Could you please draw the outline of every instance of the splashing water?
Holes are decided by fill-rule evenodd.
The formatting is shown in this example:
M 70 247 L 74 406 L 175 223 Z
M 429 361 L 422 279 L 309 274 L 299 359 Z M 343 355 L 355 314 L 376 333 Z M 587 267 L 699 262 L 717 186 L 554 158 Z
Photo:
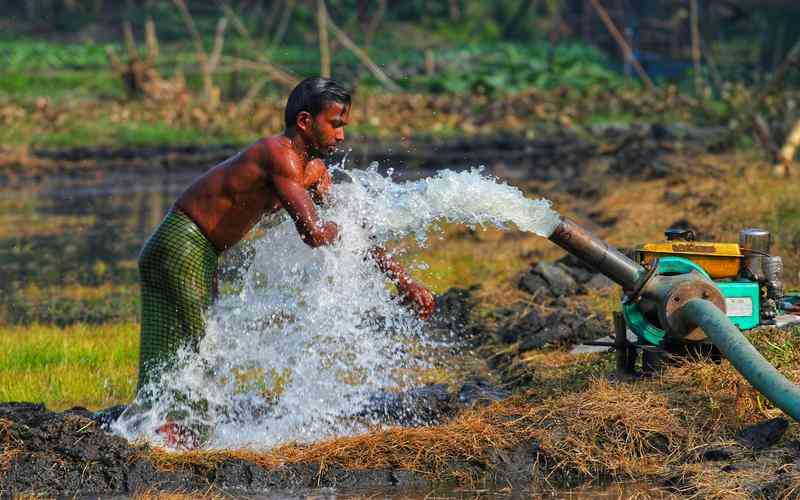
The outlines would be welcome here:
M 423 245 L 430 225 L 438 221 L 504 226 L 510 223 L 523 230 L 549 237 L 560 219 L 547 200 L 527 200 L 517 188 L 497 182 L 477 169 L 459 173 L 447 170 L 416 182 L 394 183 L 390 175 L 380 176 L 374 165 L 368 170 L 342 170 L 353 181 L 334 185 L 329 206 L 322 210 L 321 218 L 338 223 L 341 237 L 336 244 L 314 250 L 303 243 L 288 216 L 253 243 L 254 252 L 235 290 L 222 296 L 210 311 L 207 332 L 196 353 L 182 351 L 158 387 L 144 388 L 158 395 L 149 405 L 137 404 L 114 424 L 114 430 L 128 439 L 142 437 L 159 442 L 154 430 L 168 418 L 192 423 L 212 448 L 249 447 L 268 448 L 285 441 L 305 442 L 331 436 L 357 433 L 372 425 L 366 410 L 380 392 L 406 387 L 411 383 L 408 374 L 430 362 L 419 354 L 432 344 L 423 334 L 423 324 L 388 291 L 386 279 L 367 256 L 370 247 L 413 234 Z

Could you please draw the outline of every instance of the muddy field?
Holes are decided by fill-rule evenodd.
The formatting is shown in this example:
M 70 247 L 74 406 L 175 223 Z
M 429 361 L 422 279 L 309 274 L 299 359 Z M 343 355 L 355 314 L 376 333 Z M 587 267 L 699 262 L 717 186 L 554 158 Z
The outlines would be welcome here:
M 455 385 L 427 385 L 399 395 L 376 395 L 376 405 L 364 412 L 396 427 L 370 438 L 329 444 L 270 455 L 244 451 L 225 451 L 168 453 L 106 433 L 109 413 L 77 408 L 58 413 L 34 403 L 0 403 L 0 490 L 3 494 L 84 495 L 129 494 L 148 491 L 221 491 L 257 493 L 325 488 L 380 488 L 382 492 L 424 491 L 443 484 L 500 488 L 539 493 L 637 478 L 654 489 L 647 496 L 795 498 L 800 489 L 800 443 L 783 417 L 732 417 L 746 389 L 728 383 L 714 401 L 715 384 L 684 383 L 693 403 L 709 407 L 675 417 L 674 405 L 686 412 L 686 404 L 661 401 L 659 381 L 607 383 L 606 378 L 613 369 L 611 356 L 580 357 L 567 354 L 571 346 L 612 334 L 607 312 L 597 309 L 597 299 L 616 296 L 611 281 L 571 257 L 547 260 L 533 254 L 510 286 L 521 299 L 493 308 L 480 303 L 479 287 L 450 290 L 437 298 L 439 314 L 429 325 L 429 335 L 472 352 L 484 370 L 465 369 L 466 376 Z M 685 199 L 670 178 L 683 178 L 700 168 L 694 156 L 726 150 L 720 131 L 682 127 L 644 126 L 620 128 L 607 127 L 579 135 L 567 130 L 543 138 L 489 138 L 436 143 L 358 144 L 349 155 L 350 161 L 362 166 L 376 160 L 383 169 L 393 167 L 398 178 L 422 177 L 442 166 L 466 168 L 482 164 L 501 178 L 546 183 L 554 193 L 583 200 L 573 209 L 597 230 L 616 229 L 619 215 L 591 207 L 622 180 L 644 182 L 668 179 L 664 197 L 675 196 L 674 204 Z M 234 145 L 204 149 L 100 150 L 37 151 L 37 175 L 95 176 L 98 169 L 147 173 L 149 169 L 202 169 L 236 151 Z M 563 405 L 567 415 L 586 410 L 600 430 L 591 431 L 558 417 Z M 670 408 L 662 419 L 656 410 L 638 425 L 626 409 L 639 404 Z M 4 187 L 11 188 L 30 172 L 12 166 L 1 173 Z M 588 432 L 602 457 L 583 458 L 584 443 L 578 443 L 580 431 Z M 696 434 L 673 428 L 677 422 L 688 427 L 701 420 L 705 427 Z M 634 466 L 624 463 L 612 465 L 608 456 L 630 453 Z M 406 429 L 409 409 L 428 425 Z M 705 363 L 702 369 L 727 375 L 727 368 Z M 452 439 L 450 449 L 442 444 L 451 435 L 465 440 Z M 604 397 L 606 408 L 590 398 Z
M 255 453 L 210 452 L 210 459 L 194 452 L 164 453 L 143 444 L 133 444 L 106 431 L 108 422 L 120 408 L 97 412 L 78 407 L 60 413 L 48 411 L 43 405 L 31 403 L 2 403 L 0 409 L 0 490 L 6 494 L 81 495 L 131 494 L 158 491 L 200 491 L 221 490 L 231 493 L 299 492 L 321 488 L 334 488 L 338 491 L 378 488 L 381 494 L 424 492 L 453 482 L 456 477 L 470 475 L 470 485 L 493 488 L 510 488 L 518 493 L 540 493 L 588 484 L 599 485 L 611 479 L 570 473 L 556 466 L 557 460 L 534 439 L 502 443 L 486 450 L 483 457 L 471 457 L 468 453 L 443 455 L 436 474 L 402 465 L 350 468 L 323 460 L 281 464 L 267 463 Z M 470 290 L 454 289 L 438 297 L 439 315 L 430 323 L 430 335 L 487 352 L 505 352 L 485 360 L 490 368 L 490 378 L 472 378 L 453 390 L 445 385 L 424 386 L 405 393 L 376 396 L 374 408 L 364 409 L 371 416 L 396 426 L 408 425 L 407 416 L 414 415 L 414 426 L 423 421 L 433 430 L 466 412 L 499 404 L 513 393 L 536 389 L 534 378 L 524 376 L 524 355 L 543 348 L 566 347 L 610 334 L 609 322 L 584 309 L 568 306 L 566 302 L 597 288 L 609 288 L 610 281 L 567 258 L 558 263 L 541 262 L 520 277 L 519 288 L 540 297 L 541 310 L 498 309 L 491 315 L 499 320 L 491 326 L 471 321 L 469 312 L 475 304 Z M 779 498 L 794 490 L 794 464 L 800 463 L 800 440 L 781 440 L 789 424 L 785 418 L 773 418 L 741 429 L 729 440 L 704 447 L 686 459 L 694 466 L 714 469 L 716 473 L 748 477 L 747 487 L 753 497 Z M 673 475 L 647 481 L 653 488 L 648 495 L 661 497 L 696 492 L 692 477 L 675 468 Z M 658 434 L 653 434 L 651 445 L 669 453 Z M 777 475 L 754 474 L 767 468 L 775 469 Z

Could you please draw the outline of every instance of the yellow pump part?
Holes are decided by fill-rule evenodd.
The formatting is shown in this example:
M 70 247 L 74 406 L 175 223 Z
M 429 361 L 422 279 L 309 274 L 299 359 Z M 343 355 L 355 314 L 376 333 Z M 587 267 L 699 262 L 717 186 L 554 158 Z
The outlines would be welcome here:
M 665 241 L 667 242 L 648 243 L 641 245 L 636 251 L 639 262 L 645 264 L 650 264 L 654 258 L 671 255 L 686 258 L 701 266 L 709 275 L 713 279 L 736 278 L 739 273 L 743 256 L 737 243 L 700 242 L 696 241 Z

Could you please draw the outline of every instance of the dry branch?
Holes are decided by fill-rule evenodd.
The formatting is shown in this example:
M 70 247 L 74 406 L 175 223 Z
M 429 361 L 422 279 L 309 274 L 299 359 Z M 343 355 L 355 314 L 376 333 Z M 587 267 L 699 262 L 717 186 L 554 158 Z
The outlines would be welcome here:
M 395 91 L 400 90 L 400 87 L 384 72 L 380 68 L 369 56 L 366 52 L 359 47 L 348 37 L 346 33 L 337 26 L 327 14 L 327 22 L 337 39 L 349 50 L 369 69 L 372 74 L 388 88 Z M 324 0 L 319 1 L 324 3 Z
M 218 3 L 222 9 L 226 17 L 232 21 L 234 27 L 243 37 L 249 41 L 251 41 L 251 37 L 249 31 L 241 19 L 229 5 L 224 1 L 218 0 L 217 4 Z
M 215 70 L 219 63 L 224 43 L 224 35 L 227 24 L 227 18 L 221 18 L 218 22 L 215 34 L 214 44 L 208 64 L 211 73 Z
M 635 70 L 649 91 L 654 91 L 654 84 L 635 57 L 630 47 L 611 19 L 607 12 L 599 2 L 599 0 L 590 0 L 602 21 L 610 33 L 622 50 L 625 58 L 628 62 L 632 64 Z
M 210 58 L 206 52 L 200 34 L 188 9 L 185 0 L 173 0 L 181 15 L 191 35 L 195 48 L 196 56 L 203 72 L 203 95 L 206 106 L 213 108 L 219 103 L 220 91 L 213 83 L 213 73 L 220 60 L 222 49 L 224 42 L 224 34 L 227 24 L 226 18 L 222 18 L 218 22 L 215 34 L 215 41 Z
M 749 103 L 742 111 L 741 115 L 742 119 L 738 122 L 739 124 L 733 132 L 736 135 L 741 134 L 746 126 L 750 124 L 754 125 L 754 130 L 760 142 L 764 143 L 762 137 L 765 129 L 769 136 L 769 131 L 768 127 L 759 114 L 758 108 L 766 98 L 782 86 L 785 77 L 789 70 L 796 66 L 800 65 L 800 40 L 798 40 L 789 51 L 785 59 L 767 82 L 762 86 Z M 776 148 L 770 141 L 766 146 L 768 153 L 777 161 L 781 161 L 776 158 Z M 759 118 L 763 124 L 759 122 Z
M 130 22 L 126 21 L 123 25 L 124 40 L 129 59 L 138 59 L 139 55 L 134 36 L 132 31 L 132 27 Z
M 243 59 L 231 58 L 232 63 L 240 67 L 245 67 L 266 73 L 267 78 L 292 89 L 299 82 L 299 78 L 289 71 L 261 58 L 256 62 L 247 61 Z M 259 52 L 255 42 L 250 35 L 241 19 L 228 5 L 226 1 L 219 1 L 227 17 L 230 18 L 235 29 L 246 39 L 253 49 Z M 258 92 L 266 84 L 259 79 L 250 89 L 242 102 L 248 103 L 255 95 L 250 96 L 252 92 Z
M 752 120 L 752 124 L 756 137 L 761 144 L 763 148 L 767 151 L 770 156 L 771 161 L 776 162 L 778 161 L 778 151 L 774 141 L 773 141 L 771 133 L 768 125 L 764 119 L 759 113 L 754 113 Z
M 364 44 L 367 48 L 371 46 L 374 38 L 374 35 L 385 13 L 387 5 L 387 0 L 378 0 L 378 6 L 377 11 L 370 19 L 365 29 Z
M 230 62 L 234 67 L 254 70 L 258 71 L 262 71 L 268 74 L 272 80 L 293 89 L 299 82 L 299 78 L 293 74 L 271 63 L 264 61 L 253 61 L 241 58 L 233 57 L 226 57 L 226 60 Z
M 262 77 L 257 80 L 250 88 L 242 100 L 241 100 L 239 105 L 243 108 L 248 108 L 252 102 L 256 97 L 263 87 L 265 86 L 269 79 L 268 77 Z
M 145 41 L 146 45 L 145 54 L 143 58 L 136 44 L 131 25 L 127 22 L 123 24 L 123 31 L 127 55 L 127 61 L 122 61 L 111 46 L 105 47 L 112 70 L 123 82 L 129 96 L 138 96 L 142 95 L 154 99 L 173 99 L 186 93 L 186 86 L 182 76 L 178 75 L 170 79 L 166 79 L 161 76 L 156 67 L 156 63 L 159 55 L 157 35 L 152 19 L 147 19 L 145 26 Z
M 705 42 L 701 36 L 700 41 L 703 58 L 704 58 L 708 66 L 713 83 L 718 91 L 722 91 L 723 87 L 723 81 L 718 69 L 716 62 L 710 47 Z

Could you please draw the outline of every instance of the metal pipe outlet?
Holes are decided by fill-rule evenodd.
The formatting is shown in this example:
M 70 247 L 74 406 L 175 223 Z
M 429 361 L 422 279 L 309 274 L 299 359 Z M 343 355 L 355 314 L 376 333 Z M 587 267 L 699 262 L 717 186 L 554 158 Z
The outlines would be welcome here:
M 573 221 L 565 217 L 561 217 L 561 221 L 549 238 L 554 243 L 582 260 L 590 264 L 613 281 L 621 286 L 626 291 L 633 290 L 646 271 L 643 267 L 632 260 L 604 241 L 596 237 Z

